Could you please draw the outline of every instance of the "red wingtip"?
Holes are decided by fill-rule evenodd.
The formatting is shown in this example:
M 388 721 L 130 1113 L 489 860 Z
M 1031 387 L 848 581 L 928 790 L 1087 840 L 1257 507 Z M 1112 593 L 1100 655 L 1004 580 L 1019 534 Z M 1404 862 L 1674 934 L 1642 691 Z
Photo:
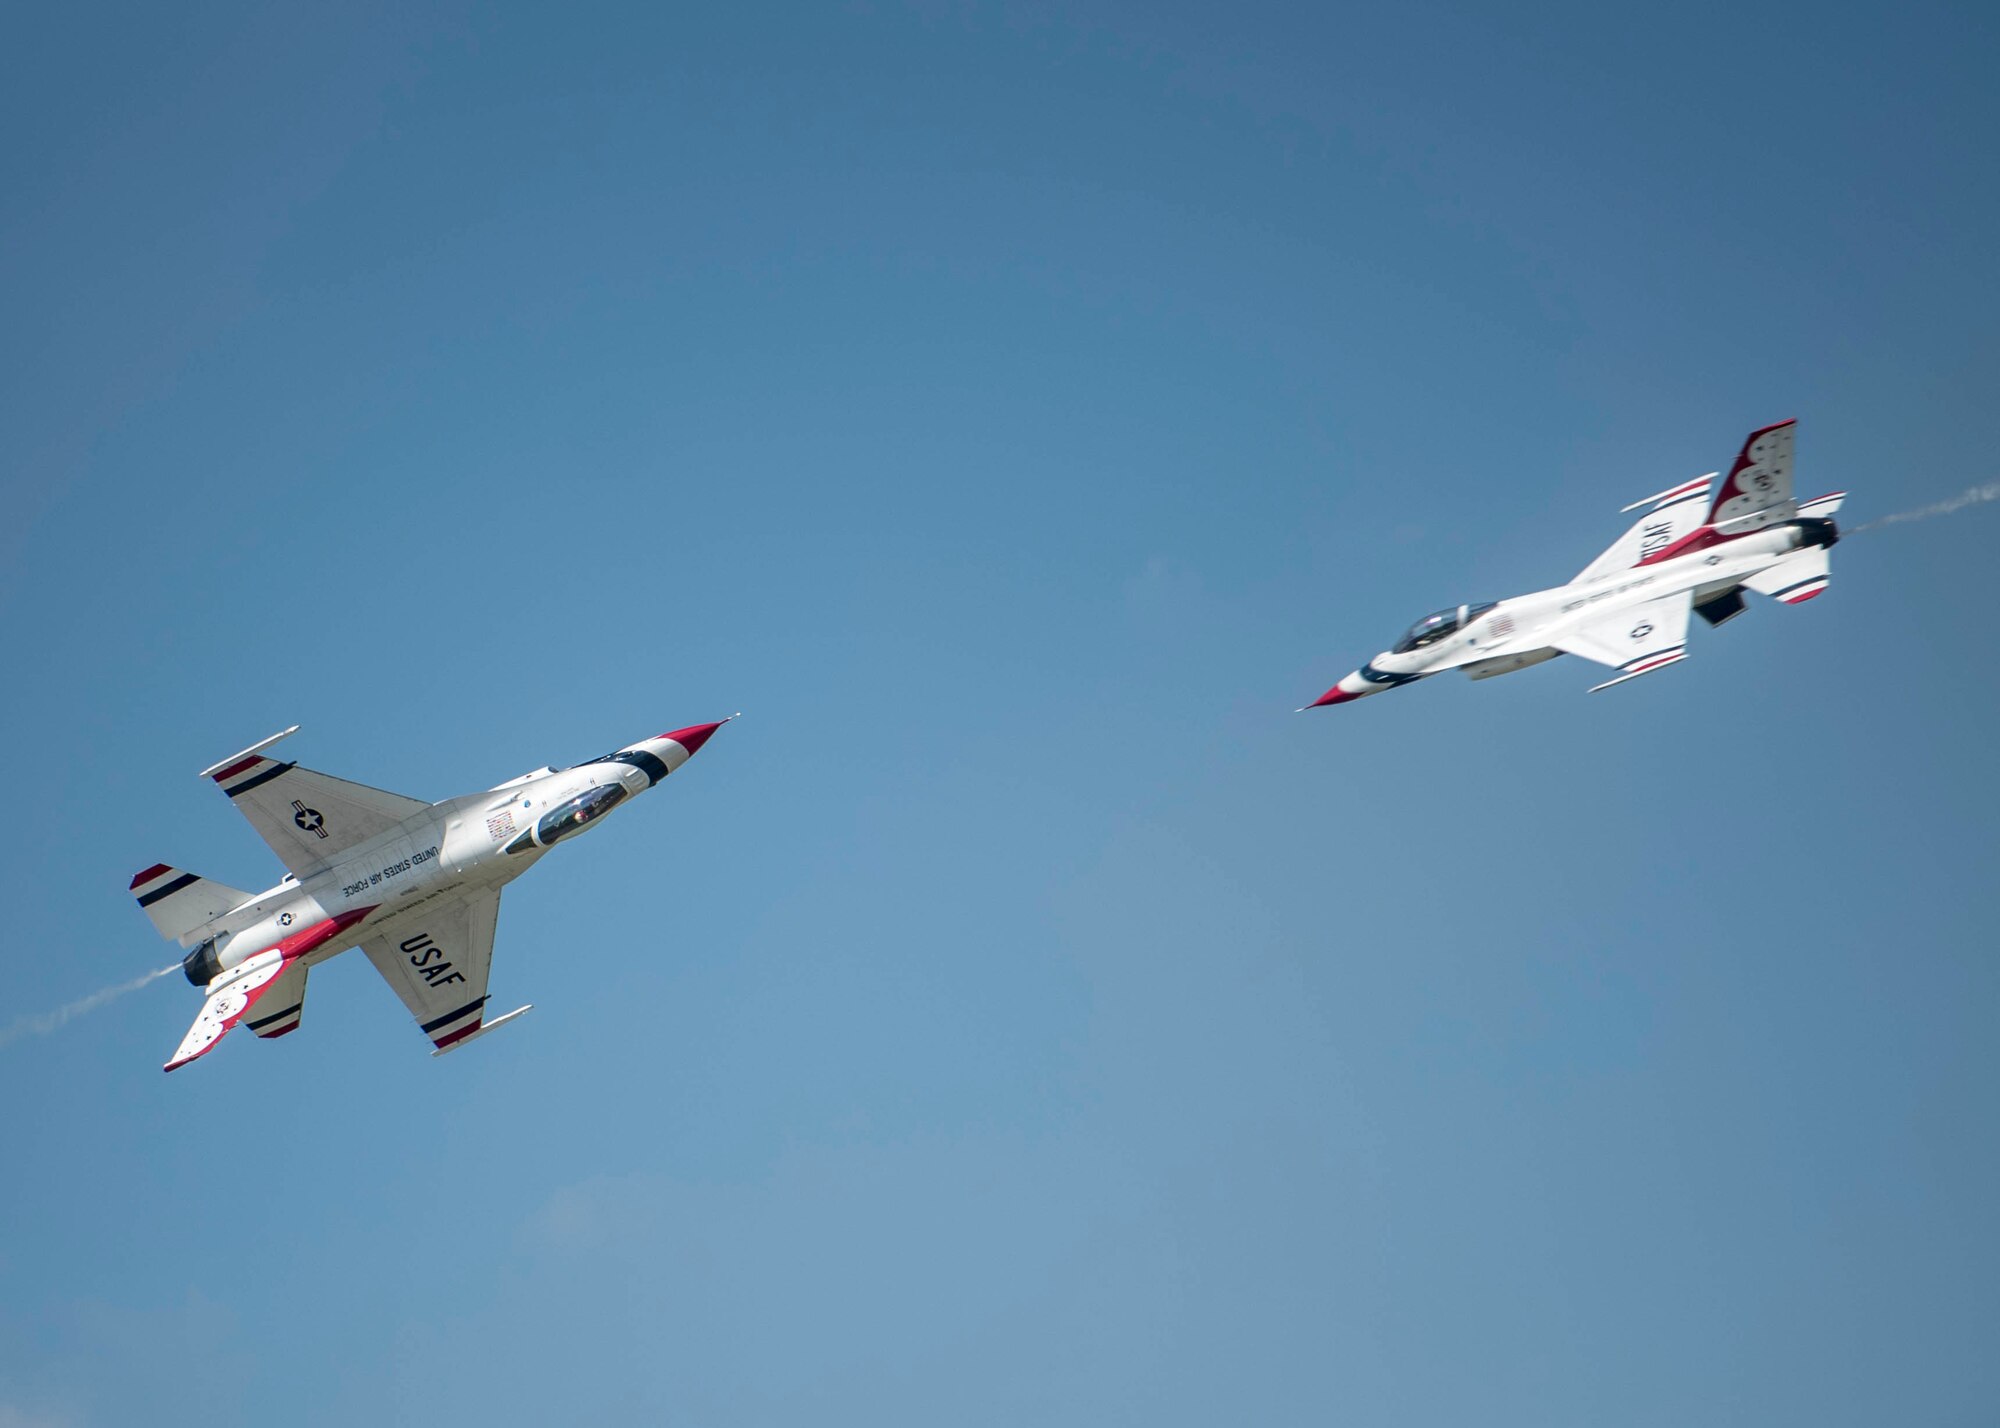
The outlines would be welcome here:
M 229 766 L 212 774 L 213 781 L 221 784 L 261 762 L 261 756 L 253 754 L 233 763 Z
M 679 743 L 692 757 L 723 724 L 730 721 L 726 720 L 692 726 L 664 733 L 660 737 Z
M 465 1026 L 454 1031 L 437 1040 L 435 1044 L 438 1050 L 443 1050 L 480 1031 L 483 1026 L 483 1013 Z

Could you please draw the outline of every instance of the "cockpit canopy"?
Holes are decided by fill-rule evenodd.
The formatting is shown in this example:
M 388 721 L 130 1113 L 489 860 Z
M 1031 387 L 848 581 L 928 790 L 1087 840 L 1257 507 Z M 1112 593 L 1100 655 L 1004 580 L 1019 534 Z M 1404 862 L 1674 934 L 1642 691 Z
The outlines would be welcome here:
M 1451 607 L 1432 614 L 1417 622 L 1392 649 L 1392 653 L 1406 653 L 1431 645 L 1463 628 L 1481 615 L 1495 608 L 1498 602 L 1487 602 L 1478 604 Z
M 622 801 L 628 792 L 622 785 L 613 784 L 596 787 L 568 801 L 542 817 L 535 830 L 536 841 L 545 847 L 579 831 Z

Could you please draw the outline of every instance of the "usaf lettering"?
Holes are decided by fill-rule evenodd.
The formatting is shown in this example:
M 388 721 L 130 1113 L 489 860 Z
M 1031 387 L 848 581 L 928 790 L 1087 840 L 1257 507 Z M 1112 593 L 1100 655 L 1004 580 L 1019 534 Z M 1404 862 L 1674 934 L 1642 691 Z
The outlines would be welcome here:
M 400 947 L 407 955 L 410 965 L 422 975 L 429 986 L 433 987 L 465 982 L 463 976 L 455 971 L 440 949 L 427 934 L 419 934 L 401 942 Z

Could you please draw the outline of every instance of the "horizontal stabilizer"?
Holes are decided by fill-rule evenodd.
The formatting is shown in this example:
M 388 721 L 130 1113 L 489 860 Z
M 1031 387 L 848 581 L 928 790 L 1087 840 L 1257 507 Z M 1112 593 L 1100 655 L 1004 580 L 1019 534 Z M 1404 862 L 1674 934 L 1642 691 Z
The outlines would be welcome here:
M 255 1011 L 244 1018 L 243 1024 L 261 1039 L 275 1039 L 297 1029 L 301 1021 L 308 971 L 303 959 L 290 960 L 283 974 L 267 986 L 260 997 Z
M 274 988 L 291 980 L 284 975 L 288 968 L 287 959 L 276 949 L 270 949 L 215 979 L 195 1021 L 164 1069 L 170 1072 L 206 1054 Z
M 258 1036 L 271 1038 L 295 1029 L 302 1010 L 306 976 L 305 959 L 372 913 L 372 906 L 347 911 L 296 932 L 210 980 L 202 1010 L 166 1068 L 169 1072 L 208 1052 L 240 1021 L 247 1019 Z
M 134 875 L 129 888 L 161 936 L 189 945 L 197 939 L 191 935 L 229 910 L 251 899 L 253 894 L 202 878 L 165 864 L 156 864 Z
M 1836 492 L 1814 498 L 1800 505 L 1799 512 L 1800 517 L 1819 518 L 1828 518 L 1838 511 L 1845 499 L 1846 492 Z
M 1815 597 L 1826 589 L 1830 579 L 1829 550 L 1823 546 L 1812 546 L 1800 550 L 1781 561 L 1747 578 L 1743 583 L 1755 591 L 1787 604 L 1798 604 Z

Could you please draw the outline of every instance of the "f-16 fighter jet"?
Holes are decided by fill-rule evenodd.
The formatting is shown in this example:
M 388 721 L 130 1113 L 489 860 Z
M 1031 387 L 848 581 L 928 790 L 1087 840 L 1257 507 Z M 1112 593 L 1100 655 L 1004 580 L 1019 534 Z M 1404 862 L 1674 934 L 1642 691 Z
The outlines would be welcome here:
M 558 842 L 586 830 L 630 798 L 645 792 L 683 765 L 721 725 L 710 723 L 674 730 L 567 769 L 542 768 L 488 790 L 433 804 L 315 772 L 265 755 L 292 727 L 202 771 L 232 800 L 291 872 L 279 885 L 252 895 L 160 863 L 135 875 L 130 888 L 160 933 L 190 949 L 182 965 L 189 981 L 207 992 L 201 1011 L 165 1069 L 169 1072 L 211 1051 L 240 1020 L 262 1039 L 283 1036 L 299 1027 L 310 968 L 358 943 L 442 1055 L 530 1009 L 527 1005 L 490 1021 L 484 1015 L 500 891 Z
M 1799 604 L 1823 592 L 1829 581 L 1829 549 L 1839 538 L 1833 517 L 1846 493 L 1832 493 L 1800 504 L 1793 498 L 1793 420 L 1752 432 L 1720 488 L 1711 492 L 1714 472 L 1625 507 L 1647 510 L 1632 527 L 1567 585 L 1497 602 L 1452 606 L 1418 621 L 1396 645 L 1342 679 L 1308 708 L 1345 703 L 1458 667 L 1475 680 L 1505 674 L 1569 653 L 1610 666 L 1616 676 L 1591 688 L 1593 693 L 1683 660 L 1690 611 L 1719 626 L 1744 611 L 1744 588 L 1787 604 Z

